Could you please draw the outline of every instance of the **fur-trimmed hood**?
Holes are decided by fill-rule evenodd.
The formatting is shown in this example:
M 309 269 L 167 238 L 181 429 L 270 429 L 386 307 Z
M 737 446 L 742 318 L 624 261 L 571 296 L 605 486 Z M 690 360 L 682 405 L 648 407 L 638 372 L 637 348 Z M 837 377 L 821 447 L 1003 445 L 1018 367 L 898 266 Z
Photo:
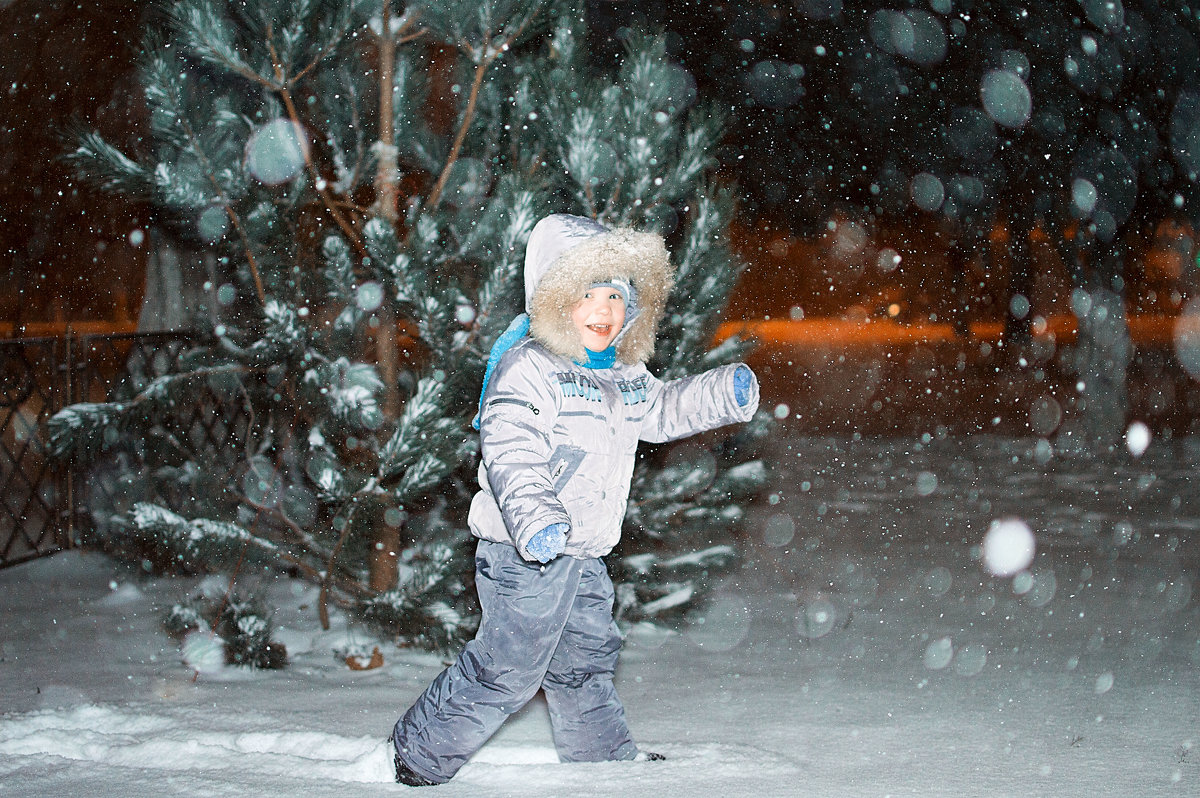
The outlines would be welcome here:
M 557 213 L 544 218 L 535 225 L 528 241 L 525 262 L 525 296 L 531 336 L 555 353 L 574 361 L 587 360 L 581 339 L 571 320 L 572 308 L 590 286 L 617 278 L 630 282 L 635 289 L 633 306 L 627 308 L 625 324 L 615 344 L 617 360 L 629 364 L 646 362 L 653 353 L 657 328 L 673 284 L 673 271 L 662 237 L 656 234 L 623 229 L 611 230 L 589 218 Z

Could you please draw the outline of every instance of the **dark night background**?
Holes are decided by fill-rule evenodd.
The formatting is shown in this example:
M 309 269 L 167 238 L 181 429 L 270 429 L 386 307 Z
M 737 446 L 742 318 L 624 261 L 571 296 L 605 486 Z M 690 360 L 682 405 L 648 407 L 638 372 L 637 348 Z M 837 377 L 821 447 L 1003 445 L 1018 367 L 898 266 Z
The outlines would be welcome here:
M 804 392 L 812 374 L 821 371 L 834 399 L 802 396 L 797 401 L 813 402 L 815 425 L 846 424 L 845 414 L 874 393 L 887 393 L 900 405 L 968 357 L 980 380 L 978 386 L 935 391 L 948 405 L 926 407 L 934 417 L 953 418 L 962 395 L 987 395 L 979 419 L 1027 388 L 1068 397 L 1074 379 L 1054 361 L 1036 386 L 1020 373 L 1001 386 L 983 379 L 998 366 L 978 352 L 1014 332 L 1009 296 L 1026 294 L 1034 307 L 1014 331 L 1026 337 L 1050 329 L 1062 344 L 1070 341 L 1072 266 L 1053 242 L 1065 233 L 1036 225 L 1052 183 L 1070 184 L 1062 174 L 1041 175 L 1031 153 L 1044 144 L 1034 133 L 985 140 L 994 157 L 966 158 L 956 167 L 988 182 L 997 195 L 981 209 L 952 216 L 916 212 L 911 205 L 877 198 L 878 176 L 912 174 L 924 168 L 956 168 L 934 123 L 955 103 L 979 103 L 972 76 L 1006 53 L 1013 40 L 1048 64 L 1059 63 L 1079 30 L 1090 30 L 1074 3 L 1034 9 L 1041 16 L 1022 29 L 1015 3 L 970 3 L 996 19 L 979 46 L 951 48 L 944 64 L 913 64 L 896 57 L 862 73 L 870 43 L 861 37 L 868 14 L 894 6 L 929 15 L 923 3 L 764 2 L 594 2 L 588 3 L 592 58 L 606 66 L 620 59 L 628 26 L 667 31 L 673 52 L 695 81 L 697 96 L 727 116 L 727 137 L 719 156 L 721 178 L 736 186 L 740 209 L 732 240 L 748 267 L 727 311 L 727 320 L 807 320 L 802 340 L 779 340 L 789 354 L 780 362 L 779 347 L 761 356 L 767 379 Z M 142 35 L 158 24 L 151 3 L 105 0 L 88 4 L 18 0 L 0 7 L 5 49 L 0 58 L 0 175 L 5 190 L 0 231 L 5 288 L 0 293 L 0 324 L 7 333 L 61 332 L 66 323 L 98 329 L 131 329 L 136 325 L 154 220 L 151 208 L 77 181 L 62 159 L 77 131 L 92 128 L 126 151 L 138 151 L 145 113 L 134 65 Z M 1170 323 L 1192 290 L 1190 227 L 1160 201 L 1169 193 L 1146 191 L 1126 223 L 1123 291 L 1138 349 L 1130 374 L 1131 410 L 1179 432 L 1192 424 L 1191 381 L 1173 364 Z M 1063 109 L 1082 98 L 1090 103 L 1088 125 L 1105 123 L 1122 104 L 1097 83 L 1078 96 L 1052 85 Z M 1160 72 L 1165 85 L 1188 79 L 1175 65 L 1196 61 L 1194 40 L 1171 35 L 1171 53 L 1142 67 Z M 877 324 L 878 339 L 848 338 L 819 319 L 895 321 L 907 328 Z M 865 252 L 894 253 L 904 264 L 893 271 L 840 257 L 839 248 L 863 246 Z M 1028 241 L 1027 266 L 1013 266 L 1014 244 Z M 895 415 L 872 416 L 886 430 L 898 422 Z M 1072 163 L 1069 148 L 1053 162 Z M 850 68 L 831 68 L 844 55 Z
M 92 127 L 115 144 L 136 151 L 145 114 L 134 67 L 141 36 L 156 23 L 150 3 L 104 0 L 87 4 L 17 1 L 0 8 L 0 25 L 6 46 L 0 58 L 0 177 L 5 189 L 0 221 L 0 252 L 4 252 L 5 288 L 0 294 L 0 322 L 12 325 L 41 321 L 126 320 L 136 317 L 149 239 L 138 237 L 152 221 L 150 209 L 77 181 L 61 158 L 72 146 L 72 132 Z M 807 185 L 811 175 L 794 167 L 794 128 L 805 123 L 801 108 L 771 108 L 751 101 L 736 81 L 747 63 L 738 41 L 754 36 L 761 52 L 785 55 L 790 46 L 784 23 L 787 14 L 768 2 L 714 4 L 678 0 L 668 3 L 591 2 L 589 8 L 594 58 L 610 63 L 621 57 L 623 29 L 631 25 L 671 31 L 676 55 L 695 78 L 699 95 L 719 98 L 716 104 L 730 114 L 730 138 L 722 153 L 722 175 L 737 182 L 742 196 L 742 246 L 750 260 L 764 259 L 776 270 L 786 267 L 779 256 L 791 248 L 802 254 L 805 246 L 797 237 L 818 230 L 827 210 Z M 828 304 L 827 310 L 845 309 L 844 297 L 822 295 L 820 273 L 793 266 L 770 279 L 786 279 L 795 301 L 770 288 L 735 297 L 733 317 L 785 313 L 802 298 Z M 912 246 L 925 250 L 931 263 L 941 259 L 939 248 L 910 235 Z
M 129 234 L 148 223 L 147 211 L 117 197 L 78 184 L 60 157 L 70 146 L 70 132 L 77 126 L 92 126 L 121 143 L 134 143 L 145 110 L 135 78 L 134 59 L 145 24 L 145 3 L 103 0 L 94 3 L 14 2 L 0 10 L 5 49 L 0 58 L 0 178 L 3 182 L 3 210 L 0 216 L 0 250 L 3 254 L 5 288 L 0 294 L 0 319 L 9 323 L 50 320 L 121 319 L 137 312 L 146 249 L 130 244 Z

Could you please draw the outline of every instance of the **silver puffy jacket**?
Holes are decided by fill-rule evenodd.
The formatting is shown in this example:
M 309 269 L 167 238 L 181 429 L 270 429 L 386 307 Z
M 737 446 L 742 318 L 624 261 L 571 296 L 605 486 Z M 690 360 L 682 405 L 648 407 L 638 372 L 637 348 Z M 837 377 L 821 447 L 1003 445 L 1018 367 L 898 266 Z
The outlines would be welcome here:
M 480 421 L 482 460 L 479 469 L 480 491 L 474 496 L 469 515 L 470 530 L 482 539 L 513 544 L 525 559 L 532 560 L 525 547 L 537 532 L 554 523 L 569 523 L 570 529 L 564 554 L 582 559 L 608 554 L 619 540 L 639 440 L 660 442 L 681 438 L 727 424 L 749 421 L 758 406 L 758 385 L 752 380 L 748 404 L 739 407 L 734 397 L 733 375 L 737 365 L 723 366 L 695 376 L 664 383 L 651 375 L 643 364 L 616 362 L 611 369 L 587 369 L 551 352 L 534 339 L 525 339 L 502 356 L 483 399 Z

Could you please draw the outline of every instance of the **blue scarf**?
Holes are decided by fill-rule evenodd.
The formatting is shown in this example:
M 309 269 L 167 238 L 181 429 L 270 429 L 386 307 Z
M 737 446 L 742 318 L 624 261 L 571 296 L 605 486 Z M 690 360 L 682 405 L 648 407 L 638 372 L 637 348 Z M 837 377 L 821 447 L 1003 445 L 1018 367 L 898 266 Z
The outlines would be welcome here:
M 616 350 L 615 346 L 611 346 L 604 350 L 599 352 L 584 348 L 588 358 L 586 362 L 579 361 L 575 361 L 576 364 L 589 369 L 605 369 L 610 368 L 614 365 L 616 358 Z

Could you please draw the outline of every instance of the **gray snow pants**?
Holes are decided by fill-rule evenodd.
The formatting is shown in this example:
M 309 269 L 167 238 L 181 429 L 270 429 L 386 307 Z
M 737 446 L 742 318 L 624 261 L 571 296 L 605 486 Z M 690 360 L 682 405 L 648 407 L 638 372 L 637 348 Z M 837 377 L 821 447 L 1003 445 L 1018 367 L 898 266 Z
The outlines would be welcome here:
M 560 557 L 543 566 L 523 560 L 512 545 L 480 541 L 476 555 L 476 586 L 482 608 L 482 620 L 476 637 L 465 646 L 457 660 L 437 677 L 395 726 L 392 740 L 401 758 L 414 772 L 434 782 L 448 781 L 512 714 L 521 708 L 542 688 L 547 701 L 555 746 L 562 762 L 630 760 L 638 754 L 612 681 L 621 643 L 612 615 L 613 587 L 602 560 Z

